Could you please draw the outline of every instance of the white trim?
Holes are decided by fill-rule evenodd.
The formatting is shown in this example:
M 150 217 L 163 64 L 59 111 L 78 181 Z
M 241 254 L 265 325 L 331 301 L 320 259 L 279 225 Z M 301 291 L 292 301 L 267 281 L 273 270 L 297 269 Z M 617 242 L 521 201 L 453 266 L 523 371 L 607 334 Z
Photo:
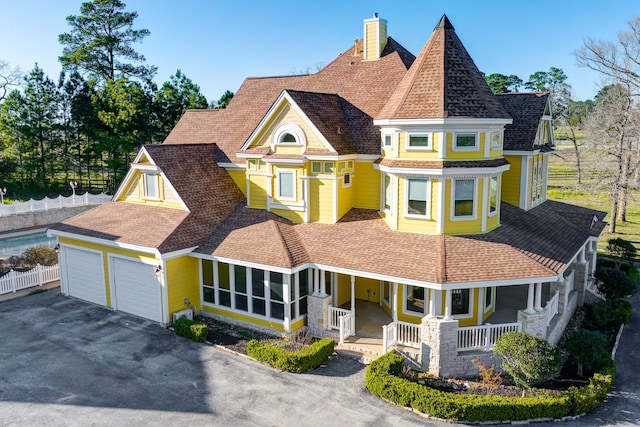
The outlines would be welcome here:
M 529 197 L 528 196 L 529 159 L 529 157 L 531 156 L 522 156 L 521 159 L 520 184 L 520 204 L 519 208 L 522 209 L 527 210 Z
M 499 214 L 500 206 L 500 184 L 501 182 L 500 175 L 494 175 L 488 177 L 488 193 L 487 200 L 488 198 L 487 208 L 486 212 L 488 217 L 492 217 Z M 495 211 L 491 212 L 491 181 L 495 178 L 496 180 L 496 207 Z
M 486 175 L 495 174 L 506 171 L 510 169 L 510 164 L 503 165 L 491 168 L 458 168 L 436 169 L 408 168 L 401 168 L 384 166 L 379 164 L 374 164 L 374 169 L 393 174 L 405 174 L 422 175 L 436 177 L 447 177 L 464 175 L 467 176 L 474 176 L 478 177 Z
M 523 151 L 521 150 L 516 150 L 510 151 L 512 150 L 503 150 L 503 155 L 506 156 L 510 155 L 525 156 L 529 156 L 537 154 L 541 154 L 539 149 L 531 149 L 533 150 L 528 150 Z
M 297 169 L 283 169 L 276 171 L 276 196 L 277 200 L 293 201 L 297 201 Z M 280 186 L 281 182 L 280 181 L 283 174 L 293 175 L 293 179 L 292 184 L 293 186 L 292 191 L 293 195 L 291 197 L 282 195 Z
M 410 152 L 429 152 L 433 151 L 433 132 L 429 131 L 424 131 L 417 130 L 413 131 L 409 131 L 405 132 L 405 151 Z M 410 139 L 412 136 L 419 137 L 426 137 L 428 140 L 428 146 L 410 146 Z
M 351 172 L 344 172 L 342 178 L 342 186 L 343 188 L 347 188 L 352 187 L 352 180 L 354 176 Z M 347 177 L 349 178 L 349 183 L 345 182 Z
M 196 246 L 192 246 L 194 247 L 191 247 L 174 251 L 165 253 L 163 254 L 159 254 L 159 259 L 164 261 L 176 258 L 183 256 L 188 255 L 192 252 L 198 247 Z
M 249 148 L 251 143 L 255 138 L 259 134 L 266 129 L 272 117 L 279 108 L 283 105 L 285 101 L 289 103 L 291 107 L 301 118 L 305 123 L 318 137 L 321 143 L 331 152 L 336 152 L 336 151 L 323 134 L 322 134 L 285 89 L 280 94 L 263 117 L 260 122 L 241 147 L 240 151 L 243 151 Z
M 469 131 L 457 130 L 453 132 L 452 139 L 452 145 L 451 149 L 455 152 L 474 152 L 479 151 L 480 147 L 480 142 L 479 144 L 480 137 L 478 131 Z M 457 147 L 457 136 L 470 136 L 472 135 L 474 136 L 474 146 L 468 147 Z
M 265 163 L 270 164 L 281 164 L 290 165 L 303 166 L 305 163 L 305 159 L 301 158 L 302 159 L 298 159 L 276 158 L 271 158 L 268 157 L 264 158 Z
M 299 212 L 305 211 L 306 207 L 304 203 L 304 202 L 293 204 L 289 204 L 279 203 L 271 201 L 268 201 L 268 208 L 271 209 L 278 209 L 294 211 L 301 211 Z
M 490 177 L 484 177 L 483 181 L 482 190 L 482 197 L 481 220 L 481 232 L 483 233 L 487 231 L 487 226 L 488 210 L 489 202 L 488 198 L 489 188 L 489 183 Z
M 468 290 L 469 294 L 468 312 L 460 314 L 453 314 L 453 304 L 451 304 L 451 317 L 454 319 L 466 319 L 473 318 L 475 300 L 474 295 L 475 295 L 474 288 L 462 288 L 454 290 L 459 290 L 461 291 Z M 451 289 L 450 292 L 452 298 L 453 294 Z
M 508 119 L 488 118 L 484 119 L 476 118 L 430 118 L 428 119 L 377 119 L 373 121 L 373 124 L 377 126 L 392 126 L 415 125 L 456 125 L 479 126 L 485 125 L 492 126 L 490 125 L 497 126 L 510 124 L 514 123 L 512 119 Z
M 485 314 L 493 308 L 495 304 L 496 292 L 496 288 L 492 287 L 485 287 L 483 293 L 482 298 L 478 298 L 480 299 L 482 303 L 482 307 L 483 311 L 480 312 L 483 314 Z M 486 294 L 487 290 L 490 290 L 491 298 L 491 302 L 487 307 L 486 302 Z M 481 289 L 479 289 L 480 293 Z
M 403 291 L 402 310 L 402 314 L 415 317 L 423 317 L 428 314 L 429 289 L 429 288 L 422 286 L 412 285 L 403 283 Z M 421 288 L 424 290 L 423 301 L 423 312 L 421 313 L 416 312 L 408 310 L 407 306 L 408 298 L 408 288 L 409 286 Z
M 450 221 L 469 221 L 477 219 L 478 189 L 478 177 L 465 177 L 463 178 L 453 178 L 451 184 Z M 472 215 L 460 216 L 455 216 L 455 207 L 456 197 L 455 199 L 456 181 L 458 180 L 473 180 L 474 185 L 473 194 L 473 210 Z
M 241 163 L 222 162 L 218 162 L 217 165 L 226 169 L 232 169 L 234 170 L 239 169 L 243 170 L 246 169 L 246 165 Z M 239 155 L 239 153 L 236 155 L 239 157 L 244 157 Z M 248 157 L 250 156 L 245 156 Z
M 403 177 L 405 182 L 404 189 L 404 217 L 409 219 L 430 220 L 431 218 L 431 186 L 432 182 L 430 178 L 410 176 Z M 426 181 L 426 211 L 425 215 L 422 215 L 409 213 L 409 184 L 410 180 L 417 180 Z
M 271 149 L 273 150 L 275 146 L 282 145 L 282 146 L 301 147 L 306 147 L 306 137 L 303 130 L 297 124 L 290 122 L 282 122 L 273 130 L 271 137 Z M 280 140 L 287 134 L 292 135 L 296 141 L 292 143 L 290 142 L 284 142 Z
M 333 183 L 333 223 L 337 223 L 339 215 L 338 210 L 338 185 L 337 178 Z M 334 165 L 334 174 L 336 170 L 337 169 L 335 163 Z M 338 178 L 340 177 L 335 177 Z
M 52 235 L 84 242 L 98 244 L 104 246 L 131 250 L 146 253 L 153 254 L 156 258 L 160 259 L 161 253 L 155 248 L 143 247 L 135 245 L 110 241 L 102 239 L 85 236 L 51 229 L 47 231 Z
M 444 177 L 442 177 L 437 180 L 438 198 L 437 205 L 438 215 L 436 223 L 437 230 L 437 234 L 444 234 L 445 205 L 444 201 L 445 197 L 446 181 Z

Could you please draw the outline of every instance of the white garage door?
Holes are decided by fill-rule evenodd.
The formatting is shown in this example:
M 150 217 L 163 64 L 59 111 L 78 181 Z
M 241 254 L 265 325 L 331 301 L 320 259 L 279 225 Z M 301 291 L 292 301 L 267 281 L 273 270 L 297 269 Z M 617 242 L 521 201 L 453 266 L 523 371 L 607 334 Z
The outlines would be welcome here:
M 104 273 L 102 255 L 101 253 L 66 246 L 62 246 L 62 251 L 63 267 L 64 271 L 63 275 L 64 285 L 68 295 L 90 302 L 104 306 L 106 306 L 106 290 L 104 280 Z
M 115 298 L 115 309 L 158 322 L 162 322 L 161 289 L 160 284 L 155 272 L 155 266 L 143 263 L 139 261 L 115 257 L 112 257 L 111 264 Z

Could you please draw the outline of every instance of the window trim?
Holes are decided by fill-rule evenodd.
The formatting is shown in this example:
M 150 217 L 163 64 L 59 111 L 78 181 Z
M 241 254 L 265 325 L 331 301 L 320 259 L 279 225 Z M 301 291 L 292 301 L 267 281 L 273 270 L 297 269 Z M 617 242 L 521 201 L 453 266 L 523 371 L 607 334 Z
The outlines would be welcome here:
M 488 206 L 488 217 L 492 217 L 498 214 L 500 202 L 499 195 L 500 191 L 499 180 L 499 175 L 489 176 L 489 183 Z M 492 188 L 491 184 L 494 179 L 496 183 L 495 192 L 495 210 L 491 211 Z
M 278 200 L 295 201 L 297 200 L 297 171 L 294 169 L 285 169 L 283 170 L 278 170 L 276 173 L 276 192 Z M 292 185 L 293 183 L 292 193 L 292 197 L 282 196 L 281 191 L 281 175 L 288 174 L 293 176 Z
M 143 178 L 143 199 L 150 200 L 160 200 L 160 189 L 158 176 L 157 172 L 142 172 Z M 154 184 L 155 195 L 148 195 L 148 183 L 151 176 Z
M 405 177 L 405 197 L 404 199 L 405 203 L 404 216 L 407 218 L 428 220 L 431 219 L 431 179 L 427 177 Z M 410 184 L 408 183 L 412 180 L 419 180 L 426 181 L 426 211 L 424 215 L 417 214 L 409 212 L 409 190 Z
M 380 292 L 381 298 L 380 298 L 383 304 L 390 308 L 391 308 L 393 297 L 393 283 L 388 281 L 381 281 L 381 288 Z M 388 300 L 385 299 L 384 294 L 385 285 L 389 286 L 389 291 Z
M 297 124 L 290 122 L 284 122 L 279 125 L 273 132 L 271 138 L 271 145 L 274 146 L 280 145 L 285 146 L 306 146 L 306 138 L 303 130 Z M 296 143 L 290 142 L 283 142 L 282 139 L 286 134 L 290 134 L 296 139 Z
M 460 319 L 473 318 L 474 312 L 474 294 L 475 296 L 474 288 L 463 288 L 461 289 L 456 289 L 449 291 L 452 292 L 451 299 L 452 303 L 451 310 L 452 317 L 455 319 Z M 466 290 L 469 291 L 469 295 L 468 312 L 460 314 L 453 314 L 453 290 L 458 290 L 462 291 Z
M 413 285 L 403 284 L 402 312 L 402 314 L 415 317 L 423 317 L 428 314 L 429 302 L 429 288 L 417 286 L 418 285 Z M 415 287 L 424 289 L 423 309 L 423 313 L 421 314 L 417 312 L 408 310 L 407 305 L 408 299 L 407 301 L 408 293 L 408 287 Z
M 311 161 L 311 167 L 310 165 L 311 173 L 312 174 L 317 175 L 322 174 L 323 170 L 323 162 L 321 161 Z M 315 171 L 314 169 L 314 165 L 319 165 L 319 171 Z
M 472 177 L 470 178 L 456 178 L 452 179 L 451 190 L 451 204 L 450 219 L 453 221 L 477 220 L 477 213 L 478 193 L 477 195 L 478 186 L 477 177 Z M 473 196 L 473 208 L 472 215 L 455 215 L 455 205 L 456 199 L 455 195 L 456 189 L 456 181 L 469 180 L 473 181 L 474 185 Z
M 496 288 L 494 287 L 487 287 L 483 289 L 485 289 L 484 300 L 484 304 L 483 313 L 486 313 L 491 310 L 494 305 L 496 293 Z M 486 302 L 487 300 L 486 295 L 487 297 L 487 291 L 490 291 L 491 298 L 491 302 L 488 306 Z
M 393 182 L 391 174 L 384 173 L 381 180 L 382 186 L 382 211 L 389 213 L 393 210 Z M 387 192 L 386 183 L 387 179 L 389 183 L 388 190 L 388 195 Z
M 502 138 L 502 132 L 497 130 L 492 130 L 490 134 L 491 134 L 491 144 L 490 146 L 491 150 L 499 150 L 502 146 L 501 142 Z M 497 144 L 496 141 L 496 135 L 497 137 Z
M 394 133 L 392 132 L 383 132 L 382 135 L 382 139 L 381 143 L 382 149 L 390 149 L 393 147 Z M 387 136 L 389 138 L 389 142 L 387 145 Z
M 415 131 L 417 132 L 406 132 L 405 149 L 407 151 L 433 151 L 433 132 L 421 132 Z M 410 141 L 412 136 L 421 137 L 428 137 L 428 146 L 411 146 Z
M 344 172 L 342 182 L 342 186 L 343 188 L 347 188 L 352 186 L 352 176 L 350 172 Z
M 469 152 L 474 151 L 478 151 L 480 147 L 479 140 L 479 132 L 467 132 L 462 131 L 458 132 L 454 132 L 452 139 L 452 151 L 465 151 Z M 458 136 L 474 136 L 475 142 L 474 146 L 463 146 L 461 147 L 457 145 L 457 140 Z

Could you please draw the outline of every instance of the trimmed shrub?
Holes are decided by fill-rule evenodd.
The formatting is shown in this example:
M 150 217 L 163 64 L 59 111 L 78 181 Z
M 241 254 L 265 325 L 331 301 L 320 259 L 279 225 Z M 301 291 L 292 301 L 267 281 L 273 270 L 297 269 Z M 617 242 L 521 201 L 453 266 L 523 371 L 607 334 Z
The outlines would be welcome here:
M 324 338 L 313 343 L 304 349 L 294 352 L 290 352 L 272 343 L 262 342 L 254 339 L 247 342 L 247 354 L 255 359 L 267 364 L 277 369 L 284 371 L 298 373 L 316 368 L 326 361 L 334 351 L 335 341 L 329 338 Z
M 570 355 L 574 357 L 578 364 L 578 370 L 577 374 L 583 376 L 583 368 L 586 368 L 590 373 L 606 365 L 611 358 L 606 349 L 608 340 L 607 336 L 600 332 L 583 329 L 575 332 L 569 337 L 566 343 L 566 348 Z
M 617 330 L 619 325 L 628 323 L 630 321 L 632 310 L 632 304 L 628 301 L 621 299 L 616 299 L 609 301 L 602 301 L 592 304 L 591 308 L 596 329 L 604 329 L 604 330 L 613 328 Z
M 201 342 L 205 341 L 207 337 L 208 333 L 208 327 L 206 324 L 184 318 L 176 320 L 173 325 L 175 333 L 180 336 L 182 336 L 193 339 L 194 341 Z
M 620 259 L 626 261 L 630 263 L 634 260 L 636 256 L 637 250 L 633 244 L 629 241 L 619 238 L 608 239 L 607 249 L 608 253 L 615 258 Z M 620 263 L 615 260 L 617 268 L 620 268 Z
M 436 390 L 401 377 L 404 357 L 393 353 L 389 353 L 373 361 L 368 367 L 365 378 L 365 385 L 372 394 L 399 405 L 409 407 L 435 417 L 453 420 L 461 420 L 473 422 L 490 421 L 512 421 L 543 418 L 555 418 L 587 412 L 595 408 L 605 399 L 615 373 L 615 366 L 611 360 L 602 370 L 591 378 L 589 385 L 581 387 L 573 387 L 563 392 L 532 397 L 509 397 L 463 394 L 459 394 Z
M 616 268 L 612 268 L 600 266 L 596 268 L 595 275 L 597 281 L 596 285 L 598 292 L 600 292 L 606 300 L 611 300 L 628 296 L 634 294 L 636 291 L 636 283 L 630 278 L 628 274 L 623 271 Z
M 502 367 L 513 379 L 517 387 L 530 388 L 551 378 L 557 374 L 562 366 L 563 362 L 557 349 L 544 340 L 522 332 L 509 332 L 500 337 L 497 341 L 493 351 L 502 358 Z

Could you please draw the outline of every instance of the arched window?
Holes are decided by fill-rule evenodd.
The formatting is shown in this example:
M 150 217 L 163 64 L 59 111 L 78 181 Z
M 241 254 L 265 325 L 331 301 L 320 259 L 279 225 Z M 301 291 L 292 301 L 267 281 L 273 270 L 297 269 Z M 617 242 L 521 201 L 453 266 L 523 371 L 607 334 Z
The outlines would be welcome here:
M 287 132 L 287 133 L 282 134 L 279 139 L 279 142 L 282 143 L 297 143 L 296 137 L 292 134 Z
M 279 125 L 274 131 L 272 135 L 272 145 L 286 144 L 287 145 L 306 145 L 306 140 L 305 135 L 303 131 L 297 124 L 286 122 Z

